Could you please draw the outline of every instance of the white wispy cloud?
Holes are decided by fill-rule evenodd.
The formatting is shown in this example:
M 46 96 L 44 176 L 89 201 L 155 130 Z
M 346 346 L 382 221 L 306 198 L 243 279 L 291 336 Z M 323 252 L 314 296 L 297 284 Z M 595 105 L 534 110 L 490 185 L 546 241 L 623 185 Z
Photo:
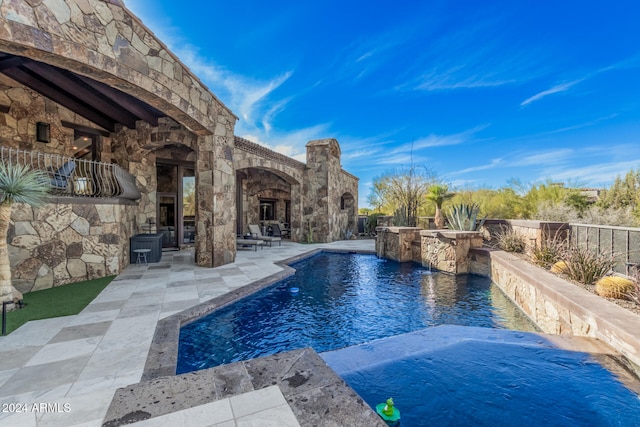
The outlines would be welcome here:
M 572 81 L 560 83 L 548 89 L 542 91 L 524 100 L 519 106 L 525 106 L 531 103 L 539 100 L 551 95 L 566 92 L 576 85 L 601 74 L 612 70 L 636 68 L 640 67 L 640 54 L 636 54 L 614 64 L 600 68 L 592 72 L 581 78 Z
M 471 167 L 451 172 L 446 175 L 451 176 L 460 175 L 464 174 L 474 172 L 485 170 L 493 169 L 503 164 L 503 158 L 495 158 L 488 164 L 476 166 Z
M 546 55 L 532 46 L 525 52 L 508 43 L 503 36 L 493 33 L 492 24 L 493 20 L 489 18 L 482 22 L 468 25 L 440 36 L 435 36 L 428 41 L 428 46 L 414 61 L 414 76 L 408 76 L 404 83 L 395 88 L 425 91 L 443 91 L 480 88 L 486 88 L 520 84 L 546 74 L 549 68 L 544 62 Z M 487 39 L 487 33 L 491 33 L 491 38 Z
M 264 123 L 265 117 L 273 118 L 275 114 L 283 108 L 287 101 L 282 100 L 277 101 L 270 105 L 264 102 L 266 98 L 291 77 L 293 71 L 287 71 L 266 81 L 260 81 L 234 73 L 216 64 L 212 61 L 199 55 L 199 50 L 191 46 L 180 46 L 175 52 L 195 74 L 199 76 L 243 121 L 245 126 L 251 127 Z
M 567 82 L 556 85 L 551 88 L 538 93 L 523 101 L 520 105 L 525 106 L 531 103 L 539 100 L 550 95 L 551 95 L 567 91 L 572 87 L 577 84 L 585 80 L 586 79 L 579 79 L 569 82 Z
M 286 70 L 279 74 L 266 79 L 259 79 L 236 73 L 218 64 L 212 59 L 202 55 L 200 49 L 185 41 L 177 28 L 173 27 L 168 19 L 163 17 L 161 22 L 154 16 L 153 11 L 146 2 L 138 0 L 126 0 L 127 7 L 143 20 L 143 21 L 196 76 L 202 80 L 216 96 L 240 118 L 236 128 L 239 134 L 259 134 L 262 139 L 271 132 L 273 127 L 272 123 L 276 116 L 285 109 L 291 98 L 277 99 L 272 99 L 275 91 L 289 80 L 293 74 L 294 70 Z
M 566 149 L 555 149 L 547 151 L 524 155 L 523 153 L 516 158 L 512 159 L 509 163 L 510 166 L 540 166 L 563 163 L 570 159 L 574 155 L 575 151 L 572 149 L 564 148 Z
M 608 185 L 615 180 L 617 176 L 623 175 L 626 171 L 639 166 L 638 160 L 632 160 L 624 162 L 608 162 L 576 167 L 564 167 L 556 169 L 546 169 L 540 172 L 540 179 L 550 178 L 556 181 L 568 181 L 578 179 L 586 185 Z

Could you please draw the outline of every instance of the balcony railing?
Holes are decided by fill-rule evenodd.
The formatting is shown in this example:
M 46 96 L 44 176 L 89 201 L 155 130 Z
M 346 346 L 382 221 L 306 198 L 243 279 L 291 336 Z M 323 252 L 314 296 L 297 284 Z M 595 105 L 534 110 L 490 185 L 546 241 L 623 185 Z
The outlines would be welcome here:
M 103 198 L 120 198 L 134 200 L 140 199 L 141 195 L 136 185 L 135 177 L 115 164 L 87 160 L 53 154 L 23 150 L 6 147 L 0 147 L 0 161 L 7 164 L 16 164 L 29 165 L 32 169 L 41 171 L 45 174 L 47 183 L 51 186 L 51 194 L 58 196 Z

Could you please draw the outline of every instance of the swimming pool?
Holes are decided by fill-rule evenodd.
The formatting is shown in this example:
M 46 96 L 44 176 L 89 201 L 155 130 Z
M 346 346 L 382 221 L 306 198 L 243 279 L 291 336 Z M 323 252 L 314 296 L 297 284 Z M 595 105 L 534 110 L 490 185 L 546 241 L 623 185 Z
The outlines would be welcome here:
M 416 263 L 400 263 L 364 254 L 345 254 L 324 252 L 290 265 L 296 269 L 296 274 L 257 293 L 234 303 L 182 327 L 179 340 L 177 374 L 310 346 L 318 352 L 333 350 L 438 325 L 449 324 L 504 329 L 536 330 L 534 326 L 522 312 L 513 305 L 489 279 L 478 276 L 454 276 L 430 272 Z
M 640 401 L 637 394 L 625 387 L 613 373 L 603 367 L 592 355 L 578 351 L 569 351 L 558 348 L 542 335 L 515 331 L 446 325 L 427 329 L 321 354 L 326 363 L 373 408 L 391 396 L 401 413 L 403 426 L 538 426 L 636 426 L 640 424 Z M 616 375 L 632 377 L 620 367 Z M 637 379 L 633 377 L 633 382 L 637 389 Z

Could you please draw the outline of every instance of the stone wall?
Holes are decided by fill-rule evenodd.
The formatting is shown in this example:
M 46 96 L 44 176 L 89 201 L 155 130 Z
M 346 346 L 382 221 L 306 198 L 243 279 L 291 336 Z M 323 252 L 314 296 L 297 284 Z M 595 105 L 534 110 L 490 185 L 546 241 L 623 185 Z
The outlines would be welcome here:
M 235 137 L 234 166 L 240 175 L 243 188 L 242 195 L 242 206 L 239 212 L 242 216 L 240 228 L 246 230 L 248 224 L 259 224 L 259 195 L 270 195 L 279 200 L 275 210 L 279 220 L 284 219 L 285 201 L 290 200 L 290 224 L 292 241 L 300 241 L 303 235 L 302 225 L 302 198 L 301 193 L 304 180 L 305 164 L 276 152 L 260 145 L 239 137 Z M 289 192 L 288 196 L 283 195 L 285 191 Z
M 378 257 L 390 259 L 400 262 L 417 261 L 414 257 L 413 242 L 420 240 L 420 229 L 415 227 L 379 227 L 376 229 L 377 233 L 375 244 L 376 253 Z
M 233 167 L 234 141 L 233 130 L 237 119 L 163 43 L 117 0 L 66 0 L 44 1 L 4 0 L 0 5 L 0 51 L 28 58 L 84 76 L 118 89 L 148 104 L 191 131 L 195 137 L 191 139 L 197 152 L 196 167 L 196 262 L 203 266 L 218 266 L 235 260 L 235 210 L 228 207 L 235 204 L 235 175 Z M 150 128 L 136 124 L 136 129 L 119 138 L 118 147 L 128 144 L 130 135 L 136 141 L 152 141 Z M 139 172 L 143 180 L 151 177 L 151 159 L 138 161 L 139 166 L 130 166 L 124 170 Z M 143 195 L 140 220 L 150 215 L 154 206 L 153 191 L 147 191 Z M 113 147 L 112 152 L 119 163 L 128 161 L 117 154 L 121 151 Z
M 307 150 L 307 164 L 303 192 L 303 220 L 305 233 L 311 227 L 314 242 L 329 242 L 342 239 L 347 228 L 354 230 L 357 223 L 357 213 L 358 179 L 341 169 L 340 160 L 341 153 L 339 143 L 334 139 L 312 140 L 306 144 Z M 354 201 L 350 208 L 343 212 L 341 201 L 344 195 L 351 197 Z
M 431 230 L 423 230 L 419 232 L 421 243 L 421 259 L 422 265 L 428 267 L 453 274 L 466 274 L 470 272 L 471 268 L 469 260 L 469 251 L 473 248 L 477 248 L 482 247 L 483 239 L 482 232 Z
M 0 114 L 0 145 L 23 150 L 33 150 L 45 153 L 73 156 L 74 129 L 64 126 L 63 122 L 73 123 L 74 125 L 99 129 L 95 124 L 30 89 L 20 85 L 0 73 L 0 106 L 6 107 L 8 111 Z M 100 160 L 106 162 L 111 162 L 111 137 L 99 136 L 97 142 Z M 50 123 L 50 143 L 44 143 L 36 141 L 36 122 Z
M 555 239 L 563 240 L 568 237 L 569 228 L 567 223 L 531 220 L 506 220 L 492 219 L 485 222 L 483 229 L 486 241 L 491 242 L 495 241 L 497 234 L 505 230 L 512 230 L 523 237 L 525 244 L 525 253 L 530 255 L 534 248 L 539 248 L 545 242 Z
M 92 199 L 91 203 L 50 203 L 36 209 L 24 204 L 15 204 L 12 210 L 12 225 L 9 230 L 8 245 L 14 285 L 22 293 L 79 281 L 118 274 L 129 262 L 129 238 L 132 234 L 133 217 L 136 206 L 125 202 L 112 201 L 103 205 Z
M 519 306 L 545 333 L 562 335 L 583 336 L 596 338 L 611 346 L 633 363 L 636 374 L 640 373 L 640 337 L 636 334 L 640 327 L 640 316 L 633 313 L 553 274 L 503 251 L 492 251 L 485 249 L 477 249 L 472 252 L 476 262 L 474 272 L 490 271 L 490 277 L 515 304 Z M 479 266 L 484 262 L 484 267 Z

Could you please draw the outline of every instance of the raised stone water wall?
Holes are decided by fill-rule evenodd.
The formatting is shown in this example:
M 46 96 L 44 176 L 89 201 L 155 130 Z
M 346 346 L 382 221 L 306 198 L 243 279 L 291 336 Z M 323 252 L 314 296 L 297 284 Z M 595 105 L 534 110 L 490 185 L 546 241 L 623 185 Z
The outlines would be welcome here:
M 483 242 L 482 233 L 450 230 L 425 230 L 415 227 L 377 227 L 376 252 L 379 257 L 387 258 L 400 262 L 413 261 L 418 262 L 427 267 L 453 274 L 465 274 L 470 272 L 469 251 L 473 248 L 481 247 Z
M 413 242 L 419 240 L 420 236 L 420 229 L 415 227 L 377 227 L 377 235 L 375 245 L 376 253 L 379 257 L 391 259 L 400 262 L 414 261 L 421 262 L 414 258 Z
M 470 273 L 469 253 L 470 249 L 475 248 L 482 247 L 483 241 L 482 233 L 478 232 L 449 230 L 421 230 L 419 234 L 421 242 L 421 255 L 420 260 L 424 266 L 457 275 Z

